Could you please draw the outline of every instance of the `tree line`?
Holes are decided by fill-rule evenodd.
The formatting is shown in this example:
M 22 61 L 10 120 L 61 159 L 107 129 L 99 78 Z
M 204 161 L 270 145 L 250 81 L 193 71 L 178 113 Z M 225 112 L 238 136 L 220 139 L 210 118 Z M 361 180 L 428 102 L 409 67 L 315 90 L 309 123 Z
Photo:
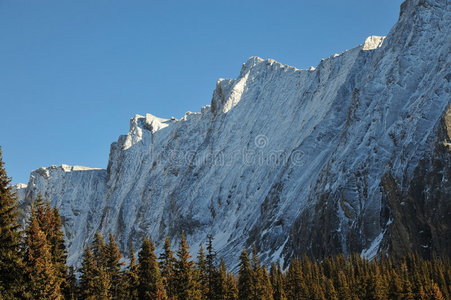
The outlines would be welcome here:
M 262 264 L 255 249 L 250 253 L 244 249 L 240 255 L 240 261 L 235 273 L 228 271 L 225 260 L 218 257 L 213 246 L 213 237 L 209 236 L 193 258 L 186 239 L 182 233 L 176 251 L 171 248 L 171 240 L 166 237 L 162 252 L 157 255 L 153 241 L 147 237 L 142 240 L 137 257 L 132 246 L 125 260 L 112 234 L 106 239 L 98 232 L 92 242 L 83 252 L 81 267 L 77 270 L 67 265 L 67 255 L 59 212 L 40 197 L 33 204 L 24 230 L 19 227 L 17 201 L 4 167 L 0 151 L 0 299 L 142 299 L 165 300 L 277 300 L 322 299 L 451 299 L 451 263 L 449 257 L 426 260 L 415 254 L 409 254 L 400 260 L 385 257 L 369 261 L 358 255 L 329 257 L 319 261 L 307 257 L 293 258 L 284 271 L 279 263 Z

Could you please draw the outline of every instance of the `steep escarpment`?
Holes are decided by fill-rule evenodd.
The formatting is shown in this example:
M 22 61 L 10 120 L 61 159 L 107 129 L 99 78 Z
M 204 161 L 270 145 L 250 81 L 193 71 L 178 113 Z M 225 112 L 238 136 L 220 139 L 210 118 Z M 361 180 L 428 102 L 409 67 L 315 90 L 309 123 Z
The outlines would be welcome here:
M 238 79 L 219 79 L 210 106 L 203 107 L 200 113 L 188 113 L 181 119 L 162 119 L 149 114 L 132 118 L 129 132 L 112 144 L 107 170 L 84 170 L 65 166 L 45 168 L 34 171 L 25 190 L 19 188 L 23 203 L 29 203 L 40 193 L 61 209 L 70 251 L 70 263 L 76 263 L 83 248 L 97 231 L 114 234 L 124 250 L 132 243 L 138 243 L 144 235 L 161 242 L 167 234 L 176 239 L 183 229 L 194 249 L 209 233 L 215 237 L 215 247 L 233 266 L 242 247 L 256 247 L 264 261 L 288 259 L 303 252 L 315 257 L 339 253 L 359 252 L 368 257 L 387 252 L 397 253 L 406 250 L 446 253 L 449 248 L 449 206 L 449 130 L 450 78 L 449 43 L 450 13 L 445 0 L 408 0 L 402 5 L 400 19 L 387 37 L 370 37 L 363 45 L 325 59 L 315 68 L 303 70 L 253 56 L 243 65 Z M 423 239 L 417 236 L 420 231 L 425 232 Z
M 386 230 L 387 238 L 383 241 L 382 249 L 386 252 L 400 256 L 412 249 L 426 257 L 430 257 L 434 254 L 439 255 L 446 255 L 451 253 L 451 154 L 449 147 L 451 139 L 451 107 L 449 107 L 438 125 L 437 132 L 437 138 L 433 152 L 426 154 L 415 170 L 408 189 L 403 191 L 398 182 L 388 174 L 382 179 L 382 187 L 384 191 L 383 201 L 384 205 L 383 216 L 387 222 Z

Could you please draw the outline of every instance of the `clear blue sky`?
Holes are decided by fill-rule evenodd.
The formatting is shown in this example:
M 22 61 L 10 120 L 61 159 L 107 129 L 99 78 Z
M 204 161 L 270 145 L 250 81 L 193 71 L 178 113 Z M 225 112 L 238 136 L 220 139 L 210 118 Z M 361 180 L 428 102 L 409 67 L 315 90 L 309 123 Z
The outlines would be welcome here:
M 386 35 L 398 17 L 401 0 L 276 0 L 270 1 L 238 0 L 173 1 L 131 0 L 0 0 L 0 140 L 8 173 L 15 183 L 28 181 L 29 172 L 39 167 L 65 163 L 95 167 L 106 167 L 110 144 L 128 131 L 129 119 L 134 115 L 149 112 L 161 117 L 180 117 L 187 111 L 199 111 L 200 107 L 209 103 L 217 78 L 233 78 L 237 76 L 243 63 L 251 56 L 275 59 L 283 63 L 302 68 L 317 65 L 320 59 L 361 44 L 368 35 Z

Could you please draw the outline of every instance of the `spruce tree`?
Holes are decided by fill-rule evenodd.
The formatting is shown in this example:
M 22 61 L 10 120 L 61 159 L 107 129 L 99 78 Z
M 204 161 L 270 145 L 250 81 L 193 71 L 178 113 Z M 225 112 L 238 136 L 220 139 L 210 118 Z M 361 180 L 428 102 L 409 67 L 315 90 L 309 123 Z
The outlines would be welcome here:
M 324 289 L 320 284 L 319 282 L 314 281 L 313 283 L 312 281 L 311 293 L 311 297 L 308 299 L 315 300 L 327 300 L 326 295 L 325 297 Z
M 105 249 L 106 271 L 110 280 L 111 284 L 110 290 L 110 294 L 113 299 L 118 299 L 119 288 L 121 281 L 121 269 L 124 264 L 121 260 L 122 256 L 113 236 L 110 233 L 108 242 L 105 247 Z
M 130 262 L 122 277 L 121 292 L 122 298 L 134 300 L 139 300 L 138 290 L 139 286 L 139 282 L 138 265 L 134 253 L 134 249 L 132 245 L 130 245 L 129 249 L 129 258 Z
M 58 280 L 56 270 L 53 265 L 51 251 L 45 234 L 41 229 L 34 210 L 33 210 L 27 227 L 25 231 L 26 232 L 24 245 L 25 249 L 25 254 L 24 258 L 27 287 L 27 291 L 26 298 L 35 299 L 62 299 L 63 297 L 59 280 Z
M 197 285 L 195 280 L 194 273 L 193 263 L 190 259 L 189 247 L 184 234 L 182 234 L 180 242 L 180 246 L 177 252 L 178 259 L 176 265 L 175 275 L 176 283 L 176 293 L 177 299 L 189 299 L 196 300 L 201 298 L 200 292 L 197 288 Z
M 338 281 L 338 294 L 340 299 L 352 299 L 353 296 L 348 281 L 344 272 L 343 271 L 339 271 L 338 274 L 337 283 Z
M 332 280 L 330 279 L 326 279 L 326 298 L 329 300 L 338 300 L 338 293 L 335 288 Z
M 366 291 L 367 295 L 366 298 L 372 300 L 384 300 L 388 299 L 388 295 L 387 290 L 385 287 L 382 276 L 379 271 L 379 270 L 376 265 L 374 269 L 374 270 L 370 276 L 368 278 L 368 282 L 366 285 L 367 289 Z
M 272 287 L 274 300 L 287 300 L 287 299 L 284 288 L 284 283 L 283 274 L 281 270 L 280 265 L 275 263 L 271 264 L 270 272 L 270 276 Z
M 57 274 L 58 278 L 60 278 L 62 287 L 65 287 L 67 283 L 67 279 L 69 274 L 69 270 L 67 266 L 67 250 L 65 244 L 65 240 L 63 231 L 62 226 L 61 216 L 58 209 L 54 207 L 50 216 L 50 228 L 51 232 L 49 232 L 47 237 L 51 247 L 52 258 Z
M 390 272 L 390 280 L 388 292 L 388 295 L 390 299 L 401 299 L 402 297 L 403 288 L 402 281 L 398 273 L 393 269 L 391 269 Z M 393 265 L 392 268 L 394 268 Z
M 217 254 L 213 246 L 213 239 L 214 239 L 212 235 L 207 235 L 207 245 L 206 264 L 207 286 L 207 299 L 212 300 L 220 298 L 217 294 L 220 287 L 219 277 L 218 270 L 216 266 L 216 259 Z
M 154 251 L 154 247 L 153 243 L 150 239 L 146 238 L 143 241 L 142 247 L 139 253 L 139 260 L 138 273 L 139 283 L 138 290 L 139 298 L 145 300 L 145 299 L 152 300 L 162 300 L 167 299 L 160 273 L 159 267 L 156 258 Z
M 226 294 L 224 299 L 227 300 L 234 300 L 238 299 L 239 293 L 236 279 L 234 274 L 227 272 L 226 271 L 227 276 L 226 277 Z M 224 268 L 225 270 L 225 266 L 224 264 Z
M 95 277 L 95 261 L 94 256 L 89 246 L 85 248 L 82 258 L 82 262 L 80 270 L 80 290 L 82 299 L 90 299 L 94 295 L 96 282 Z
M 100 299 L 110 299 L 112 298 L 111 294 L 112 284 L 110 275 L 108 273 L 108 264 L 107 245 L 102 235 L 98 232 L 94 235 L 94 240 L 92 244 L 92 250 L 94 255 L 95 261 L 95 266 L 94 270 L 97 283 L 95 295 Z
M 403 299 L 410 300 L 414 300 L 415 298 L 414 294 L 412 290 L 412 285 L 408 278 L 406 278 L 403 283 L 402 295 Z
M 163 248 L 163 252 L 159 255 L 161 274 L 166 292 L 169 299 L 172 299 L 176 294 L 176 281 L 175 276 L 176 260 L 173 252 L 171 249 L 171 241 L 169 237 L 166 237 Z
M 19 225 L 17 219 L 18 215 L 17 200 L 10 184 L 11 180 L 7 175 L 2 157 L 2 151 L 0 147 L 0 298 L 9 299 L 14 299 L 20 296 L 22 289 L 23 267 L 21 259 L 20 246 L 20 240 Z
M 83 299 L 98 299 L 103 300 L 112 299 L 111 292 L 112 285 L 111 282 L 111 278 L 107 271 L 107 264 L 106 245 L 101 233 L 96 233 L 91 247 L 87 247 L 84 253 L 83 258 L 82 267 L 80 271 L 81 275 L 81 287 L 83 295 Z
M 230 288 L 228 285 L 228 273 L 226 268 L 225 261 L 221 259 L 219 267 L 216 278 L 217 282 L 216 281 L 215 294 L 215 299 L 223 300 L 228 298 L 227 297 L 228 289 Z
M 303 299 L 307 299 L 310 297 L 307 286 L 303 277 L 303 273 L 301 267 L 301 262 L 298 258 L 294 258 L 291 262 L 288 269 L 286 276 L 286 289 L 285 287 L 287 298 L 290 300 Z M 302 261 L 306 270 L 310 269 L 310 265 L 308 264 L 306 258 Z
M 71 266 L 71 267 L 68 268 L 68 273 L 66 281 L 66 286 L 65 284 L 63 292 L 64 296 L 64 299 L 70 300 L 74 300 L 77 299 L 78 294 L 78 290 L 76 274 L 75 268 Z
M 202 244 L 201 242 L 199 249 L 198 256 L 197 254 L 197 259 L 196 268 L 199 285 L 199 289 L 202 296 L 202 299 L 213 299 L 210 295 L 209 277 L 207 272 L 206 261 L 206 257 L 204 249 Z
M 240 260 L 238 278 L 238 294 L 240 300 L 253 300 L 253 289 L 254 281 L 253 276 L 254 276 L 248 252 L 244 249 L 240 256 Z
M 258 286 L 257 284 L 258 291 L 257 295 L 258 295 L 256 299 L 263 300 L 273 300 L 273 292 L 272 285 L 270 279 L 270 277 L 267 271 L 265 266 L 261 266 L 263 267 L 260 267 L 257 274 L 258 278 Z
M 106 268 L 106 256 L 105 251 L 106 247 L 106 243 L 103 237 L 100 232 L 96 232 L 94 236 L 94 240 L 93 240 L 91 249 L 95 258 L 96 262 L 96 264 L 102 267 L 102 268 Z
M 33 210 L 36 218 L 39 224 L 40 229 L 43 231 L 46 237 L 47 243 L 49 245 L 52 259 L 52 263 L 55 270 L 55 277 L 57 281 L 56 284 L 59 285 L 62 290 L 66 289 L 68 273 L 68 268 L 66 264 L 67 252 L 65 245 L 64 234 L 62 230 L 62 224 L 60 215 L 58 210 L 56 207 L 52 209 L 49 201 L 44 201 L 40 194 L 37 199 L 33 204 Z

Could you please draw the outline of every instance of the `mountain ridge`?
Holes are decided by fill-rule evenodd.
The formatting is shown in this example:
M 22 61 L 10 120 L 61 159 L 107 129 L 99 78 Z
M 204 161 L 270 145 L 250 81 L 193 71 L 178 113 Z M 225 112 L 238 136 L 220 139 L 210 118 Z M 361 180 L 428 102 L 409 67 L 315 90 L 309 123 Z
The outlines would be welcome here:
M 61 210 L 72 264 L 78 263 L 82 250 L 96 231 L 115 234 L 123 250 L 127 250 L 129 242 L 138 243 L 143 236 L 149 235 L 159 243 L 168 235 L 175 239 L 184 230 L 194 251 L 208 233 L 215 237 L 215 247 L 233 266 L 237 261 L 237 255 L 243 247 L 256 247 L 263 261 L 279 260 L 288 261 L 293 256 L 305 253 L 317 258 L 333 254 L 358 252 L 369 258 L 385 253 L 396 253 L 409 249 L 413 251 L 421 250 L 425 256 L 450 250 L 449 242 L 440 242 L 450 231 L 447 210 L 451 196 L 448 180 L 450 176 L 449 151 L 444 143 L 449 142 L 449 44 L 446 39 L 451 18 L 445 0 L 406 0 L 401 7 L 400 18 L 387 37 L 370 37 L 362 45 L 322 60 L 316 68 L 303 70 L 253 56 L 244 64 L 237 79 L 219 79 L 210 105 L 203 107 L 199 113 L 188 113 L 180 119 L 161 119 L 152 115 L 136 116 L 130 120 L 130 131 L 112 144 L 107 169 L 82 170 L 67 172 L 61 167 L 42 168 L 32 172 L 28 186 L 19 188 L 18 193 L 24 208 L 40 193 Z M 426 228 L 428 233 L 421 238 L 413 237 Z M 432 206 L 420 213 L 417 206 L 427 207 Z M 442 190 L 439 194 L 430 192 L 438 187 Z M 441 213 L 433 210 L 438 207 L 446 208 Z M 418 227 L 406 219 L 418 220 Z M 431 181 L 425 182 L 425 173 Z

